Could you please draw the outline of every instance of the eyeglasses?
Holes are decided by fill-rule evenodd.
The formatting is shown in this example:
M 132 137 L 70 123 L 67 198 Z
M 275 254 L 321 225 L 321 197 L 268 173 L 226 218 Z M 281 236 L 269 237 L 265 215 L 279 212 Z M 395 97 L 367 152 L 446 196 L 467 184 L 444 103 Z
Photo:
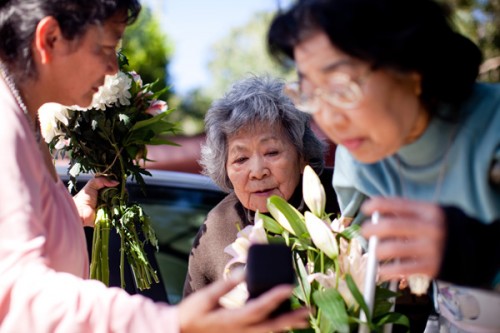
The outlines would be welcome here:
M 327 80 L 327 87 L 323 89 L 314 87 L 306 81 L 290 83 L 285 87 L 285 92 L 294 102 L 297 108 L 302 111 L 308 113 L 314 113 L 318 111 L 321 104 L 321 99 L 335 107 L 348 110 L 356 108 L 364 96 L 362 85 L 372 71 L 368 71 L 357 80 L 353 80 L 351 76 L 345 73 L 336 72 L 330 75 Z

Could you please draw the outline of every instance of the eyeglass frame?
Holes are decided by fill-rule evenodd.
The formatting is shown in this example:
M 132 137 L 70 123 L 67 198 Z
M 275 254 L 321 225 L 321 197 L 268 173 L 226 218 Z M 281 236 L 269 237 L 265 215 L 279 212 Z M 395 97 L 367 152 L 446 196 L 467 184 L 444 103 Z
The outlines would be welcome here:
M 352 75 L 342 72 L 334 72 L 329 79 L 329 84 L 331 84 L 331 80 L 340 79 L 344 81 L 343 87 L 350 87 L 350 92 L 354 93 L 355 97 L 351 98 L 352 101 L 343 102 L 334 96 L 338 96 L 338 92 L 332 92 L 318 87 L 313 90 L 310 96 L 305 96 L 302 87 L 301 82 L 297 81 L 286 84 L 285 92 L 294 102 L 297 108 L 302 111 L 310 114 L 314 114 L 318 111 L 320 100 L 321 99 L 331 105 L 346 110 L 348 110 L 356 108 L 364 97 L 365 96 L 362 88 L 367 79 L 374 70 L 374 68 L 370 68 L 357 78 L 353 79 Z

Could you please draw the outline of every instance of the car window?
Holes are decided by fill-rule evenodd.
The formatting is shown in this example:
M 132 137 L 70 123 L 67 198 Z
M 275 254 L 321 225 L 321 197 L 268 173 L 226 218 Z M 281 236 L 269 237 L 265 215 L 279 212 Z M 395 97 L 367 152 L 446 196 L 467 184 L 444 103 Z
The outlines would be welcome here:
M 128 182 L 127 187 L 129 195 L 129 201 L 139 203 L 150 217 L 159 242 L 159 251 L 148 251 L 153 253 L 159 269 L 161 284 L 166 290 L 169 304 L 177 304 L 181 299 L 187 270 L 189 254 L 194 239 L 200 227 L 203 223 L 209 211 L 223 199 L 226 194 L 218 189 L 207 177 L 184 173 L 174 173 L 164 172 L 162 173 L 154 174 L 152 179 L 145 177 L 146 187 L 144 192 L 140 189 L 139 185 L 133 182 Z M 130 293 L 141 293 L 155 300 L 165 300 L 164 292 L 158 292 L 157 287 L 153 284 L 151 290 L 138 291 L 127 282 L 126 290 Z M 81 189 L 90 177 L 82 175 L 77 183 L 76 188 Z M 118 251 L 120 241 L 110 239 L 110 250 Z M 86 231 L 87 241 L 90 250 L 92 242 L 92 229 L 88 228 Z M 58 170 L 59 175 L 64 182 L 68 183 L 68 177 L 65 170 Z M 111 267 L 118 269 L 118 263 L 110 263 L 110 276 L 119 274 L 111 271 Z M 110 260 L 118 260 L 119 256 L 110 254 Z M 119 285 L 118 280 L 115 285 Z
M 129 186 L 130 199 L 139 203 L 150 217 L 159 242 L 159 251 L 155 253 L 163 282 L 167 289 L 168 299 L 171 304 L 178 303 L 182 296 L 183 287 L 186 274 L 189 254 L 195 236 L 210 210 L 226 195 L 222 191 L 188 188 L 190 189 L 165 186 L 147 186 L 145 196 L 137 186 Z

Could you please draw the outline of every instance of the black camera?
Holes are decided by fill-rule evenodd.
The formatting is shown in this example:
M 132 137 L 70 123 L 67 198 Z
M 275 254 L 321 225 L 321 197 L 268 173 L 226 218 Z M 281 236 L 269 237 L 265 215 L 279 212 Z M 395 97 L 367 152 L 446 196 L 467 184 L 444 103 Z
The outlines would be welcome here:
M 255 298 L 276 286 L 282 284 L 295 284 L 295 277 L 292 260 L 292 254 L 288 246 L 281 244 L 255 244 L 250 247 L 247 260 L 246 273 L 246 281 L 249 294 L 249 299 Z M 280 304 L 271 314 L 270 317 L 273 318 L 278 316 L 291 310 L 291 304 L 289 299 Z

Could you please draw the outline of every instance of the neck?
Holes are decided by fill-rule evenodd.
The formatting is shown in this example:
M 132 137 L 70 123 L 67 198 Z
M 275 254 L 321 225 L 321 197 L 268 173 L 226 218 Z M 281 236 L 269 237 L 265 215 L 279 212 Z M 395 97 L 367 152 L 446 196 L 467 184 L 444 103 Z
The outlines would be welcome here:
M 428 112 L 421 106 L 420 105 L 419 110 L 415 124 L 406 139 L 404 143 L 405 145 L 413 142 L 420 138 L 427 128 L 429 124 L 430 120 L 430 116 Z
M 32 100 L 31 97 L 25 94 L 30 90 L 26 88 L 30 86 L 28 83 L 22 84 L 17 84 L 12 76 L 11 76 L 7 67 L 4 63 L 0 61 L 0 73 L 2 78 L 5 82 L 8 88 L 15 99 L 19 107 L 25 115 L 29 123 L 36 140 L 39 142 L 41 137 L 40 132 L 40 127 L 38 122 L 37 111 L 40 105 L 37 99 Z M 24 103 L 27 99 L 31 103 Z
M 26 106 L 28 113 L 29 117 L 34 123 L 38 117 L 37 112 L 41 105 L 45 103 L 41 97 L 40 99 L 41 94 L 37 91 L 37 85 L 30 80 L 18 85 L 17 87 L 20 95 Z

